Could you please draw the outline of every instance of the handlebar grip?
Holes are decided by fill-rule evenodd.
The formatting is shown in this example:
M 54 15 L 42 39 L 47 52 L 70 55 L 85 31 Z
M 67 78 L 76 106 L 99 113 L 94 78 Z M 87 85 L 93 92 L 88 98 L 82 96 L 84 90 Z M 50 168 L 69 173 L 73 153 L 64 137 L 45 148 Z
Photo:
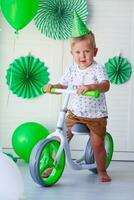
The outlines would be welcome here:
M 50 92 L 52 93 L 56 93 L 56 88 L 51 88 Z M 46 94 L 46 90 L 42 88 L 41 87 L 41 92 L 42 94 Z
M 91 96 L 97 98 L 101 97 L 100 96 L 100 92 L 97 90 L 93 91 L 88 91 L 82 95 L 85 96 Z
M 43 87 L 40 89 L 41 93 L 41 94 L 45 94 L 46 92 L 43 88 Z

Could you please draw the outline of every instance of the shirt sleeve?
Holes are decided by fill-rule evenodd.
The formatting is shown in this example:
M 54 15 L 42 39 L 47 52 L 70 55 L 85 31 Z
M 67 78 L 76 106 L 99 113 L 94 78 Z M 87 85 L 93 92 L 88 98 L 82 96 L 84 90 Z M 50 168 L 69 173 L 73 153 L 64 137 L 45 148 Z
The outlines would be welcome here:
M 104 67 L 100 65 L 98 66 L 97 67 L 97 73 L 96 74 L 98 82 L 100 82 L 104 80 L 109 80 L 108 77 L 107 73 Z
M 64 73 L 60 80 L 60 84 L 67 86 L 69 85 L 71 78 L 71 67 L 67 69 Z

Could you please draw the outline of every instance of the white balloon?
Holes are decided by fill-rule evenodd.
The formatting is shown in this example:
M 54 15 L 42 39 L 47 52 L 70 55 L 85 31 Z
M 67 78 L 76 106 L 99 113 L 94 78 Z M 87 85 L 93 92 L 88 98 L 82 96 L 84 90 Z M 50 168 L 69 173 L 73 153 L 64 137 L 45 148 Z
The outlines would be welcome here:
M 10 158 L 6 155 L 1 152 L 3 151 L 0 151 L 0 199 L 7 200 L 19 200 L 19 198 L 23 195 L 24 191 L 24 186 L 22 177 L 20 172 L 15 162 Z

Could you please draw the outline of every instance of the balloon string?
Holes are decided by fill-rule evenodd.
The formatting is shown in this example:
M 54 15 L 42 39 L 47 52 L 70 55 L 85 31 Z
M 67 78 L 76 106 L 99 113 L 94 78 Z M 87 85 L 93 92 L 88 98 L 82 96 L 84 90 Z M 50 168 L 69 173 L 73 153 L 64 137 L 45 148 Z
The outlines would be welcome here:
M 61 62 L 62 70 L 62 75 L 63 73 L 63 69 L 64 65 L 63 67 L 64 63 L 64 41 L 62 41 L 62 53 L 61 58 L 62 58 Z
M 62 40 L 62 49 L 61 47 L 62 51 L 61 59 L 62 57 L 61 62 L 61 66 L 62 68 L 61 73 L 63 76 L 64 66 L 64 48 L 65 50 L 64 40 Z M 62 94 L 60 100 L 60 105 L 62 105 Z M 59 112 L 59 111 L 58 110 L 58 112 Z
M 12 67 L 13 67 L 11 63 L 11 70 L 10 77 L 9 81 L 10 79 L 9 86 L 9 90 L 7 100 L 7 107 L 9 102 L 10 96 L 10 91 L 11 93 L 10 89 L 12 85 Z M 13 43 L 13 49 L 12 60 L 16 59 L 15 58 L 15 52 L 16 42 L 16 38 L 18 38 L 18 33 L 16 34 L 15 32 Z
M 29 70 L 28 69 L 29 67 L 30 69 L 30 64 L 31 56 L 31 52 L 29 52 L 28 59 L 28 67 L 26 70 L 27 70 L 27 76 L 26 74 L 27 81 L 29 78 Z

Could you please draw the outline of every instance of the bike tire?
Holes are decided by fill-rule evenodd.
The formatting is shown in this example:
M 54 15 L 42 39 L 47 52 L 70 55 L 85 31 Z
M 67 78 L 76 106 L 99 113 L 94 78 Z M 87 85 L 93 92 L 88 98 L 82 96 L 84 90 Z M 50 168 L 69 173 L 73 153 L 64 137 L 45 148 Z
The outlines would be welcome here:
M 64 150 L 62 151 L 60 159 L 57 165 L 54 165 L 54 158 L 56 155 L 58 151 L 60 144 L 58 141 L 53 139 L 53 140 L 46 139 L 41 141 L 33 148 L 30 158 L 29 167 L 30 173 L 34 181 L 38 184 L 44 187 L 49 187 L 57 183 L 61 176 L 64 170 L 65 164 L 65 154 Z M 52 170 L 51 174 L 47 177 L 46 178 L 42 177 L 42 173 L 48 168 L 52 168 Z
M 105 147 L 107 156 L 106 159 L 106 167 L 107 169 L 112 159 L 113 151 L 113 140 L 111 135 L 107 132 L 105 137 L 104 142 Z M 86 146 L 85 153 L 85 163 L 88 164 L 94 164 L 95 162 L 94 153 L 90 143 L 90 137 L 89 139 Z M 94 168 L 89 170 L 96 174 L 98 173 L 98 172 L 97 168 Z

